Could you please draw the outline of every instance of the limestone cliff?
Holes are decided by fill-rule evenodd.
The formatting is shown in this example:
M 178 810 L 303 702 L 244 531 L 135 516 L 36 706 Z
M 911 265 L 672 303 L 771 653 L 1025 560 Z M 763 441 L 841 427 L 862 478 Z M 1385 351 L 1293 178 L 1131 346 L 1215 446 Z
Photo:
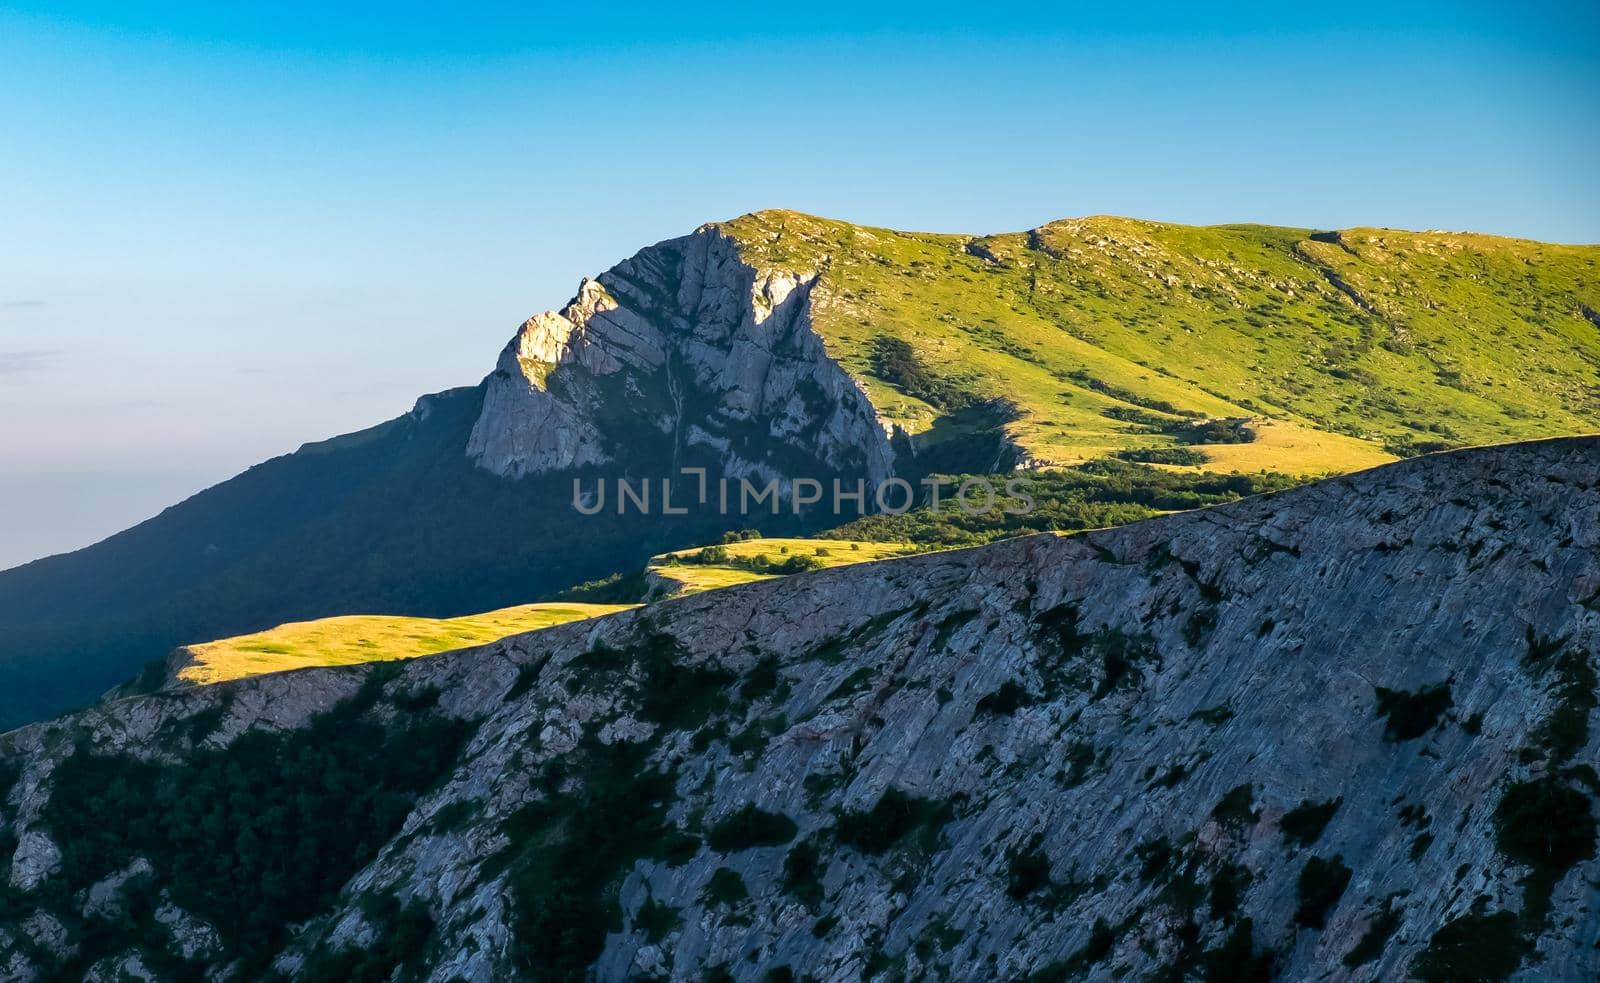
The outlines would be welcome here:
M 12 785 L 3 805 L 11 881 L 0 909 L 0 971 L 9 979 L 47 979 L 67 965 L 106 978 L 207 970 L 214 979 L 254 978 L 269 964 L 291 978 L 553 978 L 796 979 L 1593 979 L 1600 970 L 1600 865 L 1595 862 L 1595 668 L 1600 622 L 1600 439 L 1567 439 L 1426 457 L 1265 497 L 1069 538 L 1040 536 L 732 588 L 398 666 L 305 671 L 109 704 L 0 738 Z M 337 780 L 283 769 L 335 754 Z M 281 923 L 244 918 L 275 903 L 286 908 Z M 343 800 L 360 801 L 364 820 L 339 823 Z M 251 816 L 282 811 L 294 821 L 254 825 Z
M 819 271 L 758 269 L 741 258 L 738 244 L 713 225 L 648 248 L 596 278 L 585 280 L 567 307 L 530 318 L 506 347 L 486 384 L 484 407 L 470 438 L 466 453 L 489 472 L 512 477 L 620 460 L 626 464 L 669 448 L 660 464 L 669 468 L 688 461 L 687 451 L 697 448 L 733 476 L 794 477 L 794 459 L 882 479 L 894 468 L 889 432 L 857 383 L 828 356 L 810 321 L 810 295 Z

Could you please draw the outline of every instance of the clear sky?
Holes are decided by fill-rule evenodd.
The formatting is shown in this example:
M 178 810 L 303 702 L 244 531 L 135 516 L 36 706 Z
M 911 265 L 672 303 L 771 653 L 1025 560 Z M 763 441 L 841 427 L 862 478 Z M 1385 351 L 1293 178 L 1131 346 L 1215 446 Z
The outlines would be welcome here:
M 1600 242 L 1600 6 L 1583 3 L 1149 5 L 1117 14 L 1104 5 L 943 4 L 653 5 L 475 5 L 197 2 L 0 3 L 0 567 L 89 543 L 269 456 L 399 414 L 421 393 L 478 381 L 521 319 L 567 300 L 581 275 L 600 271 L 640 246 L 760 207 L 786 207 L 873 224 L 944 231 L 1013 231 L 1065 216 L 1108 213 L 1193 223 L 1252 221 L 1322 227 L 1461 228 L 1563 241 Z

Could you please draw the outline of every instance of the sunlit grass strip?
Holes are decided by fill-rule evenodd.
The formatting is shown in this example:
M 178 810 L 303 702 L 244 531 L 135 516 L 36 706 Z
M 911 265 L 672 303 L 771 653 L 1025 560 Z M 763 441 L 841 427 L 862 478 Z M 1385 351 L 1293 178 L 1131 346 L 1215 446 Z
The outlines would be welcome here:
M 185 647 L 190 662 L 177 675 L 181 681 L 201 685 L 298 668 L 345 665 L 410 658 L 488 643 L 507 636 L 629 609 L 630 605 L 571 603 L 526 604 L 454 619 L 433 619 L 398 616 L 354 615 L 285 624 L 271 630 Z

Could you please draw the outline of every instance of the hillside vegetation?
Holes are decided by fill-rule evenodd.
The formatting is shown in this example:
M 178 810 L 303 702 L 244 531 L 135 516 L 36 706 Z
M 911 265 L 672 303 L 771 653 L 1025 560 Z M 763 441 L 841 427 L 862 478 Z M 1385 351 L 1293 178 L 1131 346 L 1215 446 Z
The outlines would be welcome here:
M 317 666 L 332 666 L 410 658 L 483 644 L 512 635 L 629 609 L 630 605 L 572 603 L 526 604 L 466 617 L 443 619 L 369 615 L 341 616 L 282 625 L 269 630 L 186 647 L 180 652 L 188 660 L 176 677 L 182 682 L 208 684 L 273 672 Z
M 1595 589 L 1600 580 L 1600 438 L 1536 442 L 1436 455 L 1221 506 L 1069 537 L 1041 536 L 829 570 L 695 596 L 432 658 L 287 673 L 116 701 L 0 736 L 1 841 L 12 877 L 0 880 L 0 962 L 7 980 L 716 980 L 1301 981 L 1593 981 L 1600 973 L 1600 860 Z
M 1009 402 L 1008 436 L 1036 463 L 1065 464 L 1141 449 L 1199 447 L 1200 467 L 1310 474 L 1351 471 L 1423 451 L 1600 430 L 1600 247 L 1554 245 L 1474 234 L 1358 229 L 1329 232 L 1252 225 L 1196 227 L 1104 216 L 1057 221 L 1027 232 L 981 237 L 910 233 L 861 226 L 771 210 L 721 224 L 758 267 L 820 271 L 812 297 L 814 322 L 833 356 L 859 377 L 881 413 L 931 443 L 962 433 L 965 412 L 994 399 Z M 1257 443 L 1215 443 L 1190 426 L 1198 418 L 1258 420 Z
M 652 558 L 646 572 L 654 594 L 675 596 L 770 579 L 780 576 L 906 555 L 918 551 L 917 545 L 904 542 L 876 542 L 844 539 L 752 538 L 742 539 L 731 533 L 728 543 L 675 551 Z

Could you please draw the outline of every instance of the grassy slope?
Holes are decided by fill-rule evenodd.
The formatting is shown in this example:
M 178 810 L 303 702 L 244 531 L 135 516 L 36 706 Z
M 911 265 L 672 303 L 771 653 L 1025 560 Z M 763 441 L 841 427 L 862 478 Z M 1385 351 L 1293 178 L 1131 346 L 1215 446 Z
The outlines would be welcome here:
M 507 636 L 624 610 L 632 605 L 548 603 L 523 605 L 460 618 L 444 619 L 365 615 L 344 616 L 287 624 L 262 632 L 185 647 L 191 661 L 179 674 L 179 678 L 189 683 L 206 684 L 285 670 L 411 658 L 490 642 Z
M 917 551 L 911 544 L 846 540 L 770 538 L 735 542 L 725 546 L 730 559 L 752 559 L 765 555 L 772 563 L 780 563 L 791 556 L 814 557 L 824 569 L 905 555 Z M 700 549 L 688 549 L 661 555 L 652 559 L 648 569 L 653 578 L 676 585 L 671 592 L 674 596 L 774 578 L 776 574 L 760 573 L 729 563 L 706 564 L 682 562 L 681 558 L 694 556 Z
M 178 673 L 181 681 L 202 685 L 293 669 L 411 658 L 482 644 L 511 635 L 628 609 L 634 605 L 561 602 L 523 605 L 460 618 L 442 619 L 369 615 L 341 616 L 282 625 L 271 630 L 184 647 L 190 662 Z M 800 539 L 760 539 L 729 544 L 726 548 L 731 558 L 753 558 L 764 554 L 777 563 L 792 555 L 813 556 L 825 568 L 915 553 L 915 548 L 903 543 Z M 650 572 L 675 585 L 674 596 L 773 578 L 776 574 L 761 574 L 730 564 L 675 564 L 671 559 L 699 553 L 699 547 L 653 557 Z
M 976 396 L 1010 398 L 1023 412 L 1007 430 L 1040 463 L 1071 464 L 1123 449 L 1172 446 L 1174 438 L 1143 422 L 1124 422 L 1106 414 L 1138 411 L 1176 421 L 1160 404 L 1185 413 L 1271 420 L 1270 436 L 1257 445 L 1206 446 L 1217 470 L 1264 467 L 1299 474 L 1347 471 L 1380 463 L 1421 444 L 1480 444 L 1600 430 L 1600 324 L 1600 247 L 1552 245 L 1479 235 L 1359 229 L 1330 233 L 1260 226 L 1195 227 L 1104 217 L 1059 221 L 1029 232 L 978 238 L 868 228 L 774 210 L 722 224 L 757 266 L 822 270 L 813 316 L 833 355 L 857 376 L 884 415 L 915 433 L 927 431 L 940 410 L 872 376 L 872 346 L 881 335 L 907 340 L 931 372 Z

